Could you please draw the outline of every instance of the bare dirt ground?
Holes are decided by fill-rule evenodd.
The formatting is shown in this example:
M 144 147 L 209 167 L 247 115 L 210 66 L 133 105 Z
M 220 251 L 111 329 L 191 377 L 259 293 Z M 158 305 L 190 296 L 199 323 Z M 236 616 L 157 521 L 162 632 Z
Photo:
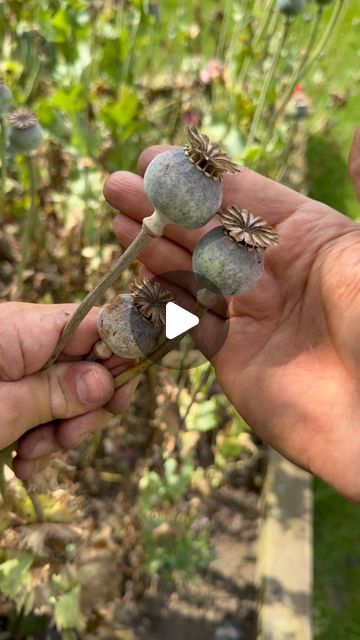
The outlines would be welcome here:
M 202 575 L 191 581 L 178 583 L 176 590 L 162 588 L 156 597 L 146 599 L 141 606 L 141 614 L 133 626 L 137 640 L 237 640 L 254 640 L 256 636 L 256 614 L 257 592 L 255 581 L 256 547 L 258 533 L 259 511 L 258 505 L 259 499 L 258 492 L 245 486 L 231 487 L 227 486 L 219 489 L 211 499 L 209 506 L 209 513 L 213 526 L 213 539 L 217 560 Z

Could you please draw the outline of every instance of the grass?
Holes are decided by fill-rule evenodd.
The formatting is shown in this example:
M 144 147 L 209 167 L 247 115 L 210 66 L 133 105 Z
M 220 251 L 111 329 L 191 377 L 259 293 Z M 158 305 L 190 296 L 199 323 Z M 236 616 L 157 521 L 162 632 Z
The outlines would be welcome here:
M 314 483 L 315 499 L 315 534 L 314 547 L 315 569 L 314 614 L 314 640 L 358 640 L 360 636 L 360 618 L 359 595 L 360 573 L 360 510 L 358 506 L 347 501 L 323 483 L 318 480 Z
M 323 62 L 324 78 L 329 70 L 330 81 L 324 86 L 322 75 L 316 72 L 308 89 L 316 109 L 314 114 L 308 148 L 309 186 L 311 196 L 332 206 L 353 218 L 359 217 L 360 206 L 348 174 L 347 161 L 355 128 L 360 125 L 360 22 L 357 2 L 348 2 L 347 10 L 328 59 Z M 352 504 L 317 479 L 314 485 L 314 599 L 313 604 L 314 640 L 358 640 L 360 636 L 360 615 L 359 596 L 360 574 L 360 507 Z M 333 92 L 346 98 L 346 103 L 334 109 L 330 96 Z
M 347 172 L 347 161 L 355 128 L 360 125 L 360 16 L 357 2 L 348 2 L 343 21 L 336 35 L 331 48 L 331 54 L 323 62 L 323 74 L 318 71 L 314 73 L 312 80 L 308 87 L 311 98 L 316 107 L 312 123 L 312 133 L 309 140 L 308 151 L 308 183 L 311 197 L 327 203 L 353 218 L 358 218 L 360 207 Z M 331 96 L 336 94 L 347 101 L 342 105 L 334 108 Z

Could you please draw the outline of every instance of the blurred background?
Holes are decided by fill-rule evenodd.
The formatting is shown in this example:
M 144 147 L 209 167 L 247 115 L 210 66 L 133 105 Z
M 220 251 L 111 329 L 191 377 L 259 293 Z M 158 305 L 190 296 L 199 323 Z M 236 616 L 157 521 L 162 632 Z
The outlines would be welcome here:
M 108 173 L 120 169 L 135 171 L 138 155 L 147 145 L 163 143 L 184 144 L 184 125 L 193 124 L 228 151 L 234 159 L 333 206 L 356 220 L 360 209 L 347 172 L 347 158 L 354 130 L 360 123 L 360 9 L 357 0 L 198 0 L 134 1 L 116 0 L 10 0 L 0 3 L 0 205 L 0 290 L 2 298 L 50 303 L 82 300 L 120 251 L 111 231 L 112 212 L 103 200 L 102 188 Z M 53 460 L 47 470 L 26 487 L 11 474 L 11 450 L 1 454 L 0 491 L 0 639 L 128 640 L 173 638 L 235 640 L 255 638 L 258 597 L 255 581 L 256 546 L 259 524 L 259 498 L 266 468 L 266 450 L 223 397 L 210 364 L 182 372 L 154 367 L 144 377 L 129 411 L 80 449 Z M 314 484 L 314 639 L 353 640 L 360 638 L 358 587 L 360 578 L 360 511 L 317 480 Z M 38 135 L 28 147 L 15 136 L 17 109 L 25 108 L 36 114 Z M 126 290 L 138 268 L 135 264 L 109 294 Z

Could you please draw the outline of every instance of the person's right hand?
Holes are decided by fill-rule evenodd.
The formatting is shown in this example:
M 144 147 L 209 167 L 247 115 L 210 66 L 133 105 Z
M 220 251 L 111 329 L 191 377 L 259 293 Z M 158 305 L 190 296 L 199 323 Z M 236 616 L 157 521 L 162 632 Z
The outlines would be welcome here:
M 246 295 L 231 300 L 229 307 L 230 319 L 208 313 L 208 330 L 220 332 L 227 322 L 229 331 L 225 344 L 213 359 L 219 382 L 230 400 L 253 429 L 269 444 L 300 466 L 319 476 L 350 499 L 360 502 L 360 228 L 358 224 L 334 210 L 244 168 L 238 176 L 224 176 L 224 205 L 235 204 L 241 208 L 248 208 L 275 225 L 279 234 L 279 245 L 267 251 L 265 275 L 255 289 Z M 111 205 L 123 213 L 114 219 L 114 231 L 127 247 L 139 232 L 142 218 L 152 212 L 152 206 L 144 194 L 142 177 L 126 172 L 117 172 L 110 177 L 105 186 L 105 196 Z M 218 222 L 212 222 L 205 228 L 191 231 L 169 225 L 163 238 L 153 240 L 141 255 L 141 260 L 152 273 L 161 274 L 172 271 L 191 270 L 191 253 L 200 237 Z M 142 175 L 153 156 L 166 148 L 154 147 L 142 153 L 139 166 Z

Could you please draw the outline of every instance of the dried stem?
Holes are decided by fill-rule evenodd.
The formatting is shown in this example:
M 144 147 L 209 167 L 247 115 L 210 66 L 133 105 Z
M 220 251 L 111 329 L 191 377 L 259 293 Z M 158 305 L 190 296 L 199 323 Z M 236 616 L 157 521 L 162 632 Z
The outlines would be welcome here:
M 52 355 L 44 366 L 46 368 L 52 365 L 56 360 L 67 343 L 73 333 L 91 309 L 102 297 L 108 288 L 113 285 L 122 273 L 137 257 L 148 243 L 155 237 L 160 237 L 167 222 L 156 210 L 152 215 L 144 219 L 141 231 L 133 242 L 119 258 L 91 292 L 82 301 L 73 315 L 66 324 L 59 339 L 58 343 Z

